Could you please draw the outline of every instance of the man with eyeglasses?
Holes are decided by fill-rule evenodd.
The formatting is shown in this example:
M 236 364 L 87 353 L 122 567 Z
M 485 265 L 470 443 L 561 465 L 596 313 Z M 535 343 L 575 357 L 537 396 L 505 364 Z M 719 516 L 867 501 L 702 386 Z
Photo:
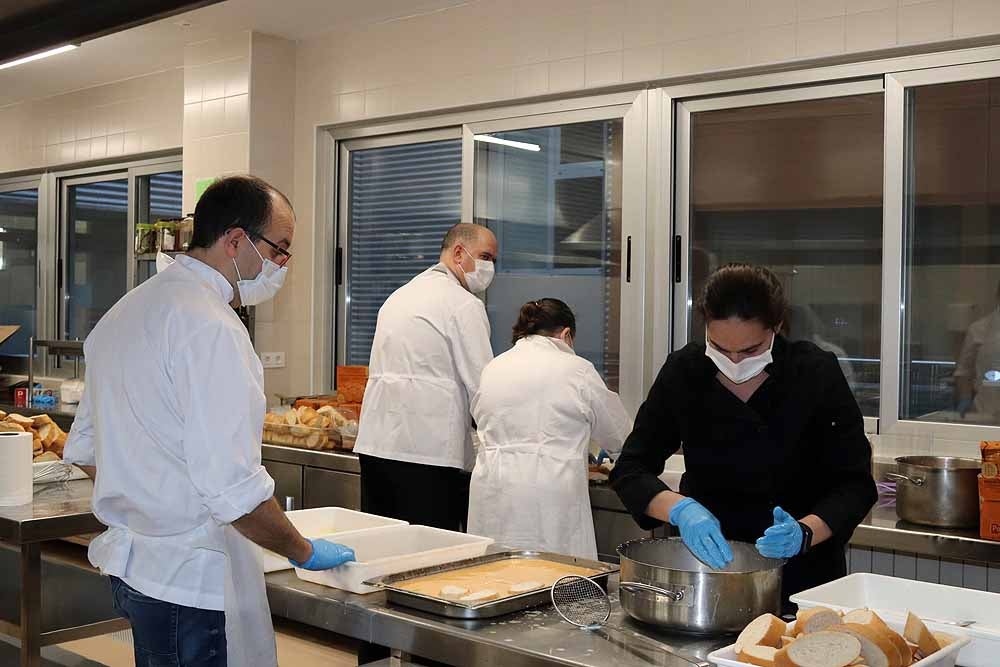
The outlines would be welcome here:
M 190 250 L 120 300 L 100 321 L 86 341 L 86 387 L 65 451 L 65 460 L 84 467 L 94 480 L 93 513 L 109 528 L 90 545 L 89 560 L 110 578 L 115 608 L 131 622 L 137 667 L 164 664 L 276 666 L 274 633 L 255 544 L 286 556 L 298 567 L 317 570 L 333 568 L 355 558 L 351 549 L 323 540 L 307 540 L 290 524 L 273 497 L 274 482 L 261 464 L 261 435 L 266 404 L 262 367 L 234 307 L 260 304 L 276 295 L 283 282 L 295 225 L 294 211 L 285 196 L 259 178 L 236 176 L 218 180 L 206 190 L 197 204 Z

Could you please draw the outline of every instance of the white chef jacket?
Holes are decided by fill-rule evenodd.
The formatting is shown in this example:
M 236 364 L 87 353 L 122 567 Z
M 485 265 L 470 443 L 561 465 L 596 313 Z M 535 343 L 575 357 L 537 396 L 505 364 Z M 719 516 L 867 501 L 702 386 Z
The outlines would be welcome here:
M 179 256 L 175 263 L 127 294 L 102 318 L 85 342 L 86 387 L 64 452 L 67 462 L 98 466 L 92 505 L 97 518 L 111 529 L 91 545 L 90 561 L 104 572 L 118 576 L 135 589 L 155 599 L 200 609 L 225 610 L 226 554 L 206 547 L 219 525 L 228 524 L 250 512 L 273 495 L 274 483 L 261 464 L 261 432 L 266 405 L 262 368 L 246 330 L 229 304 L 234 294 L 231 285 L 218 271 L 191 257 Z
M 471 470 L 475 459 L 471 443 L 470 401 L 478 388 L 481 371 L 493 358 L 490 342 L 490 328 L 483 303 L 463 287 L 455 276 L 441 263 L 416 276 L 389 296 L 379 311 L 370 362 L 368 382 L 354 452 L 391 460 Z
M 479 390 L 471 403 L 480 443 L 470 488 L 469 533 L 495 538 L 498 543 L 514 548 L 550 551 L 583 558 L 597 559 L 597 550 L 589 498 L 587 456 L 591 441 L 613 454 L 617 454 L 631 428 L 631 421 L 618 395 L 608 389 L 591 362 L 577 356 L 563 341 L 543 336 L 529 336 L 518 341 L 514 348 L 496 358 L 483 372 Z
M 1000 387 L 994 382 L 985 381 L 985 374 L 992 370 L 1000 370 L 1000 308 L 971 324 L 965 337 L 954 375 L 958 377 L 972 377 L 975 390 L 974 410 L 984 415 L 993 415 L 1000 414 Z

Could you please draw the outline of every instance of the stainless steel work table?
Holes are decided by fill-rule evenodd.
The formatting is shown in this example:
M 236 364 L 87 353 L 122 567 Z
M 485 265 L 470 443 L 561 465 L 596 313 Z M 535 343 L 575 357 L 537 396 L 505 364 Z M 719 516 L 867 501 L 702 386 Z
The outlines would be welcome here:
M 98 532 L 104 529 L 91 512 L 92 483 L 89 479 L 61 484 L 36 486 L 33 503 L 11 507 L 0 507 L 0 540 L 18 550 L 20 594 L 18 623 L 0 619 L 0 632 L 21 640 L 21 665 L 34 667 L 40 664 L 40 651 L 42 647 L 108 633 L 128 628 L 128 622 L 118 618 L 93 620 L 82 625 L 43 630 L 42 617 L 42 542 Z
M 550 605 L 484 621 L 457 621 L 387 604 L 383 593 L 356 595 L 298 580 L 292 570 L 266 575 L 267 585 L 272 614 L 360 640 L 386 646 L 404 655 L 417 656 L 454 665 L 521 667 L 566 666 L 589 667 L 657 665 L 668 667 L 692 667 L 690 663 L 650 647 L 634 636 L 640 634 L 654 638 L 691 657 L 703 660 L 713 650 L 732 643 L 733 636 L 706 638 L 663 633 L 628 620 L 618 605 L 615 578 L 611 584 L 613 610 L 610 624 L 625 627 L 626 633 L 609 632 L 610 641 L 599 634 L 579 629 L 563 621 Z

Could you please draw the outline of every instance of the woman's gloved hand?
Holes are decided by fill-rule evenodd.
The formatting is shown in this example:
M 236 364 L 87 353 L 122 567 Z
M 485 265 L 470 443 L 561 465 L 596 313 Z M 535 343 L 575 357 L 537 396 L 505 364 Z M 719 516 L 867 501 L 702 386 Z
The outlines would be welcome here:
M 763 536 L 756 541 L 756 547 L 760 554 L 769 558 L 789 558 L 798 554 L 801 550 L 803 538 L 802 529 L 797 520 L 779 507 L 775 507 L 773 511 L 774 523 L 771 527 L 767 528 Z
M 722 534 L 719 522 L 711 512 L 692 498 L 685 498 L 675 504 L 669 515 L 669 522 L 679 528 L 682 540 L 696 557 L 714 569 L 721 569 L 733 560 L 733 554 L 730 546 Z
M 352 548 L 323 539 L 308 540 L 312 546 L 312 554 L 308 560 L 300 564 L 290 559 L 291 564 L 298 568 L 315 571 L 331 569 L 355 560 L 355 554 Z

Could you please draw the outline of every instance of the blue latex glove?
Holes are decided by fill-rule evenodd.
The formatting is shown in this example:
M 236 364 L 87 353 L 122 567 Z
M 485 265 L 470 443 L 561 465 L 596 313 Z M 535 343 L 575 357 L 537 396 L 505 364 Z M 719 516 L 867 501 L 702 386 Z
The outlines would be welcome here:
M 355 560 L 355 553 L 351 548 L 322 539 L 309 540 L 313 548 L 311 557 L 305 562 L 301 564 L 289 559 L 292 565 L 298 568 L 315 571 L 331 569 Z
M 771 527 L 767 528 L 763 536 L 756 541 L 756 547 L 760 554 L 769 558 L 789 558 L 798 554 L 801 549 L 803 537 L 802 529 L 797 520 L 779 507 L 775 507 L 773 511 L 774 523 Z
M 967 398 L 959 401 L 955 407 L 955 411 L 959 413 L 960 416 L 964 418 L 967 412 L 972 408 L 973 404 L 973 399 Z
M 721 569 L 733 560 L 732 550 L 722 534 L 719 522 L 711 512 L 692 498 L 685 498 L 674 505 L 669 516 L 670 523 L 678 527 L 684 543 L 698 559 L 715 569 Z

